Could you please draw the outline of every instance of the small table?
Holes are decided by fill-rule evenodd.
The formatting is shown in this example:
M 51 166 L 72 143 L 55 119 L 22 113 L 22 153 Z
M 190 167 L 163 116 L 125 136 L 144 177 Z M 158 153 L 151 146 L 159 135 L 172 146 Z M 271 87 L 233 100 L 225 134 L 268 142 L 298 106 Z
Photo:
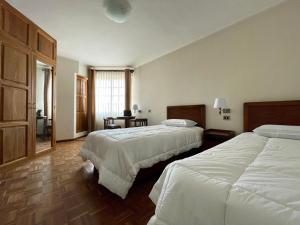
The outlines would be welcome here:
M 135 118 L 137 119 L 132 119 L 129 121 L 134 123 L 134 127 L 147 126 L 148 126 L 148 119 L 146 118 Z
M 233 138 L 234 136 L 235 138 L 235 132 L 230 130 L 211 129 L 208 129 L 204 131 L 204 144 L 203 144 L 205 149 L 208 149 L 220 144 Z
M 135 119 L 135 116 L 123 116 L 121 117 L 117 117 L 113 119 L 116 120 L 124 120 L 125 122 L 125 128 L 131 127 L 130 126 L 130 121 L 131 119 Z

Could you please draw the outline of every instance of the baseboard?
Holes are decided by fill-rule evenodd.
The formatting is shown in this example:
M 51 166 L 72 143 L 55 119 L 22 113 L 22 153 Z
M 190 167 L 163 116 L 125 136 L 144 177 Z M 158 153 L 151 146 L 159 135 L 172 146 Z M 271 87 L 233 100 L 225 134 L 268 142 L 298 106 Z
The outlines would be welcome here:
M 70 139 L 57 140 L 56 142 L 58 143 L 65 142 L 75 141 L 83 137 L 86 137 L 87 135 L 88 134 L 78 137 Z

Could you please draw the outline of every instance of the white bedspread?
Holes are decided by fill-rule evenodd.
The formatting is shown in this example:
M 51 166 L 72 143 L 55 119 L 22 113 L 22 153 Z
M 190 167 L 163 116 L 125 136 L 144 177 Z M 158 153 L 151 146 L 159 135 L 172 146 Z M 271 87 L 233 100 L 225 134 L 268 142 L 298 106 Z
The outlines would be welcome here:
M 264 225 L 300 225 L 300 140 L 295 140 L 266 138 L 250 133 L 244 133 L 231 140 L 201 154 L 170 164 L 165 170 L 150 194 L 151 199 L 157 204 L 155 214 L 147 225 Z
M 150 167 L 156 163 L 170 158 L 173 156 L 191 149 L 201 147 L 203 129 L 199 127 L 183 128 L 185 127 L 174 127 L 162 125 L 154 126 L 109 130 L 96 131 L 89 134 L 80 152 L 81 156 L 92 161 L 94 165 L 99 171 L 99 184 L 101 184 L 120 197 L 125 198 L 134 181 L 137 174 L 141 168 L 146 168 Z

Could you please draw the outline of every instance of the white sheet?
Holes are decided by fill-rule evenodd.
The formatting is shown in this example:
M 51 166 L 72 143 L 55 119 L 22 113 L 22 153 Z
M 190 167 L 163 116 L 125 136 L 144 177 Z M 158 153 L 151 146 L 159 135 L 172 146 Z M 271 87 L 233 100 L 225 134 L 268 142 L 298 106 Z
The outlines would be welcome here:
M 141 168 L 146 168 L 150 167 L 156 163 L 170 158 L 173 156 L 191 149 L 201 147 L 203 129 L 199 127 L 173 127 L 162 125 L 155 126 L 110 130 L 95 131 L 89 134 L 80 152 L 81 156 L 92 161 L 92 162 L 99 171 L 99 184 L 101 184 L 120 197 L 125 198 L 134 181 L 137 174 Z
M 300 140 L 266 138 L 250 133 L 244 133 L 233 139 L 201 154 L 170 164 L 165 170 L 150 194 L 151 199 L 157 204 L 155 214 L 147 225 L 251 225 L 255 224 L 260 225 L 300 225 Z

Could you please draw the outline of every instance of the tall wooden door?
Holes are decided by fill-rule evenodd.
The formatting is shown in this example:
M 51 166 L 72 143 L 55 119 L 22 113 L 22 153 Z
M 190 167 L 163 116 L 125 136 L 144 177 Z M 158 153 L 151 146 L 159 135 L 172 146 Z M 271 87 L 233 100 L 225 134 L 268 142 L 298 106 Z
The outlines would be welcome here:
M 77 74 L 76 85 L 76 133 L 78 133 L 83 132 L 88 130 L 88 122 L 87 113 L 88 107 L 87 103 L 88 87 L 88 79 L 85 77 L 78 75 Z
M 31 154 L 30 150 L 31 142 L 31 112 L 32 108 L 31 93 L 31 66 L 32 56 L 30 48 L 31 46 L 31 38 L 30 31 L 31 25 L 30 21 L 17 12 L 8 7 L 1 4 L 1 9 L 3 16 L 0 20 L 1 24 L 0 41 L 0 69 L 0 153 L 0 165 L 9 163 L 20 159 L 25 158 Z
M 32 22 L 18 11 L 7 3 L 6 1 L 0 0 L 0 167 L 4 166 L 11 163 L 21 161 L 27 158 L 35 155 L 34 146 L 34 142 L 35 106 L 35 102 L 33 96 L 35 92 L 33 85 L 35 74 L 35 66 L 37 57 L 41 58 L 53 66 L 53 71 L 55 71 L 56 57 L 56 41 L 48 35 Z M 53 117 L 55 123 L 55 110 L 53 110 Z

